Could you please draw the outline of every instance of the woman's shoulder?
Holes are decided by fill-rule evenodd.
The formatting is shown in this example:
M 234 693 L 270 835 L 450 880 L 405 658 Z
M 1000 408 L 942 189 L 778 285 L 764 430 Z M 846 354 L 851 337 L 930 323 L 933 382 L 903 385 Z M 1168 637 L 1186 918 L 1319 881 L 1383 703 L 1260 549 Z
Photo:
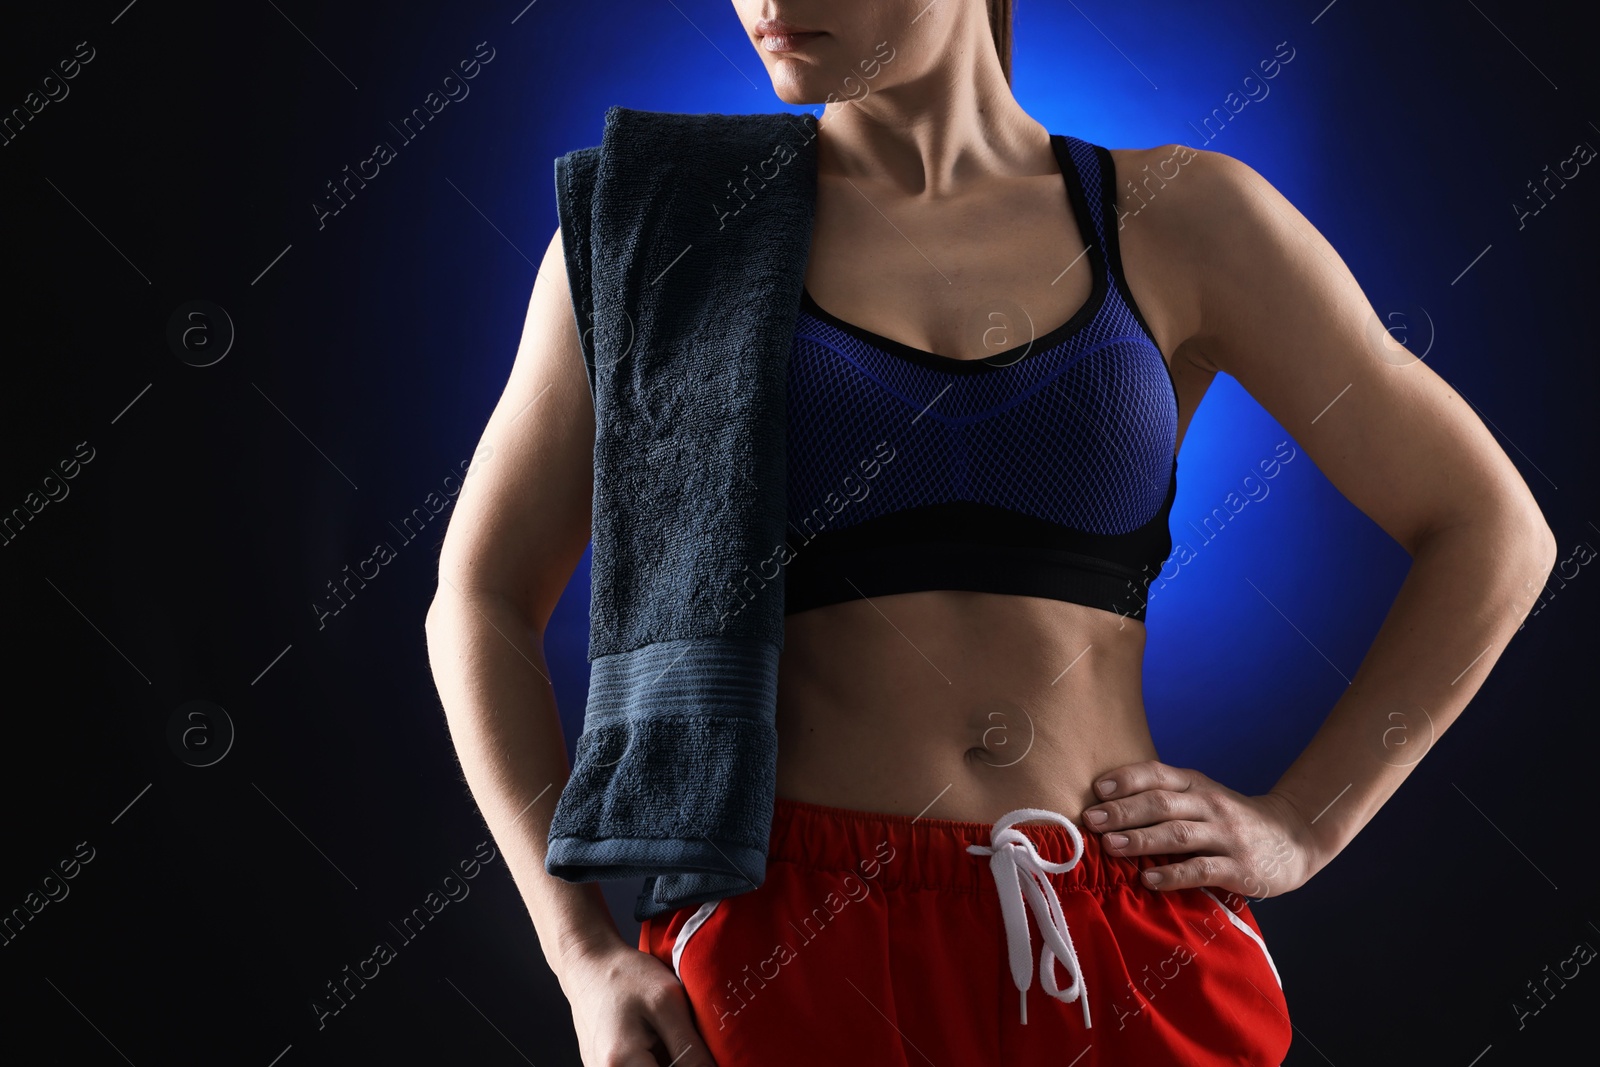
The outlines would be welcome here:
M 1236 217 L 1242 205 L 1262 194 L 1271 185 L 1247 163 L 1224 153 L 1207 149 L 1197 149 L 1181 142 L 1150 147 L 1106 149 L 1114 164 L 1113 182 L 1119 215 L 1148 214 L 1170 228 L 1173 238 L 1184 233 L 1203 240 L 1217 224 L 1227 226 L 1227 219 Z

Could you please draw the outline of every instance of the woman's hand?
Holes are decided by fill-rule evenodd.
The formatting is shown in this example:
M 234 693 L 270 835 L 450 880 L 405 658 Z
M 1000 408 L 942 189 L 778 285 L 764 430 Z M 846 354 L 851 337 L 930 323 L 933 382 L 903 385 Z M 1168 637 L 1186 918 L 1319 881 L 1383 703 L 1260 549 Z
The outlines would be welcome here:
M 1228 788 L 1201 773 L 1152 760 L 1125 765 L 1102 775 L 1094 789 L 1104 800 L 1085 810 L 1084 824 L 1102 835 L 1106 851 L 1114 855 L 1189 854 L 1189 859 L 1150 868 L 1142 874 L 1145 884 L 1160 891 L 1213 886 L 1254 898 L 1272 897 L 1300 887 L 1324 865 L 1308 822 L 1278 793 L 1250 797 Z
M 675 973 L 654 956 L 631 946 L 613 934 L 599 945 L 575 950 L 564 960 L 559 982 L 571 1006 L 582 1062 L 586 1067 L 658 1067 L 667 1063 L 677 1067 L 716 1067 L 693 1021 L 687 996 Z

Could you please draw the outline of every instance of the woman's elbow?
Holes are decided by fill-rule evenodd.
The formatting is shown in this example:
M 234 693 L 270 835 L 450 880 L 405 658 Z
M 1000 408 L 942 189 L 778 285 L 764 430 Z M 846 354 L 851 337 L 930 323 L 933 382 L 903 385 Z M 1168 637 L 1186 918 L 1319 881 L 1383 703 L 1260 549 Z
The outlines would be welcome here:
M 1527 536 L 1528 546 L 1543 574 L 1548 574 L 1555 565 L 1559 554 L 1559 547 L 1555 534 L 1537 503 L 1530 501 L 1525 508 L 1525 521 L 1530 530 Z
M 1556 536 L 1539 506 L 1530 495 L 1507 509 L 1503 542 L 1507 556 L 1525 561 L 1527 568 L 1533 572 L 1535 585 L 1542 583 L 1557 565 L 1559 546 Z

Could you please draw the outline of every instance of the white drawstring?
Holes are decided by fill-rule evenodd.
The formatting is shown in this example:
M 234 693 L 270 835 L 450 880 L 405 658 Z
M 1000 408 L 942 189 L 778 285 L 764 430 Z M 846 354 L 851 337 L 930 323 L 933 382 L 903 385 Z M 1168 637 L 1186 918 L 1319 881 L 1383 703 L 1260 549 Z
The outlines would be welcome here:
M 1077 827 L 1062 814 L 1042 809 L 1017 809 L 1004 816 L 992 829 L 991 846 L 968 845 L 969 854 L 988 855 L 1000 898 L 1011 972 L 1020 995 L 1022 1024 L 1027 1024 L 1026 993 L 1032 982 L 1031 938 L 1024 901 L 1031 905 L 1043 939 L 1039 960 L 1039 976 L 1046 993 L 1068 1004 L 1080 998 L 1085 1028 L 1091 1027 L 1086 987 L 1058 897 L 1046 874 L 1070 872 L 1083 856 L 1083 840 Z M 1074 855 L 1066 862 L 1052 863 L 1041 858 L 1032 840 L 1011 825 L 1016 822 L 1037 819 L 1053 821 L 1065 827 L 1074 845 Z M 1064 991 L 1057 985 L 1054 964 L 1058 958 L 1072 976 L 1072 984 Z

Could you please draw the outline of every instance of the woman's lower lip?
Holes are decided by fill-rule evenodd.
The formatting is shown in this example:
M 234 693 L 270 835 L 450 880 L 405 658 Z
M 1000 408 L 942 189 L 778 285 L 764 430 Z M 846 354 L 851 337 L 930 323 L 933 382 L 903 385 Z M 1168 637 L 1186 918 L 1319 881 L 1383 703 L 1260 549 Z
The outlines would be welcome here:
M 822 31 L 812 32 L 763 36 L 761 39 L 763 48 L 770 52 L 783 52 L 792 51 L 823 35 Z

